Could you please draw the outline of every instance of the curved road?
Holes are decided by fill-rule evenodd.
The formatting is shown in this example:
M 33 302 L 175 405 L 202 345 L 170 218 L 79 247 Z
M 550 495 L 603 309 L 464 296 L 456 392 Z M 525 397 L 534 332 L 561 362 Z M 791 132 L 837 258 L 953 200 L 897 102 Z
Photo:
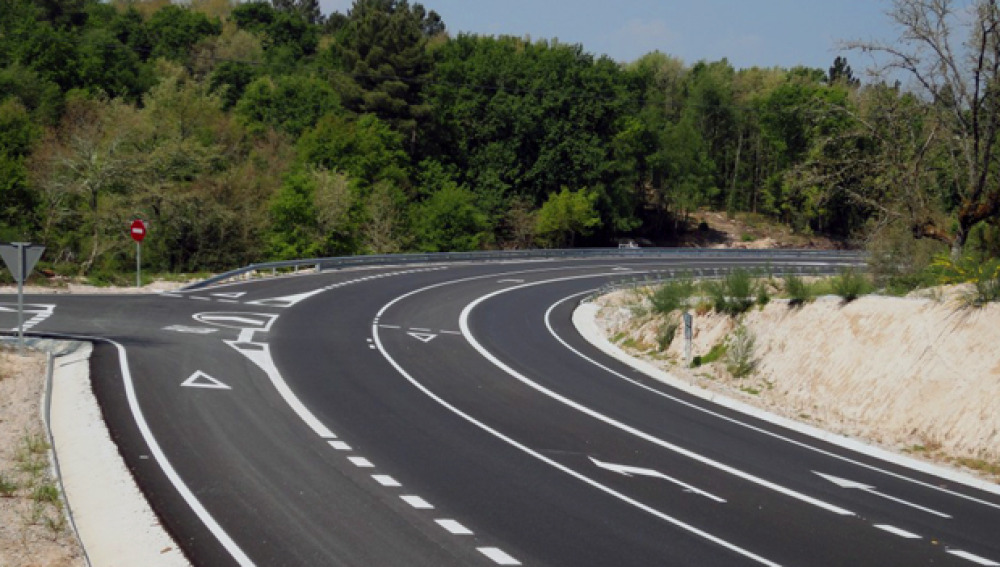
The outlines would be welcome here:
M 1000 496 L 880 461 L 720 408 L 654 381 L 599 352 L 578 335 L 569 318 L 581 295 L 611 281 L 693 269 L 709 270 L 741 264 L 837 263 L 840 257 L 702 257 L 695 255 L 664 259 L 617 259 L 386 267 L 248 282 L 160 296 L 126 297 L 36 296 L 27 300 L 34 332 L 102 338 L 91 362 L 94 387 L 121 453 L 166 526 L 197 565 L 512 565 L 594 566 L 656 565 L 999 565 Z M 8 311 L 0 324 L 11 327 Z

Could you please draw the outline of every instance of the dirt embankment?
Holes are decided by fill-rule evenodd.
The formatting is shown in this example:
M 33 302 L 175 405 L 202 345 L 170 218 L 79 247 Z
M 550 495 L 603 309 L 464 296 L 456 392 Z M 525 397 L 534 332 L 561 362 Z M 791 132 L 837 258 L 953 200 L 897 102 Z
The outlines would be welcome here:
M 49 446 L 40 411 L 46 371 L 44 354 L 30 351 L 24 358 L 4 347 L 0 347 L 0 452 L 0 567 L 81 567 L 85 564 L 83 553 L 66 517 L 57 482 L 52 472 L 49 457 Z
M 623 290 L 599 299 L 598 323 L 610 340 L 631 353 L 643 357 L 677 377 L 790 418 L 897 451 L 957 466 L 996 482 L 1000 479 L 1000 348 L 1000 305 L 994 303 L 982 308 L 964 308 L 954 299 L 958 289 L 931 297 L 900 298 L 868 296 L 847 304 L 831 296 L 796 308 L 775 300 L 764 308 L 751 310 L 740 320 L 709 313 L 694 316 L 693 354 L 703 356 L 730 336 L 741 322 L 757 341 L 753 353 L 754 370 L 745 378 L 735 379 L 727 370 L 726 358 L 692 369 L 683 362 L 683 333 L 679 330 L 667 347 L 660 351 L 664 318 L 650 315 L 639 293 Z

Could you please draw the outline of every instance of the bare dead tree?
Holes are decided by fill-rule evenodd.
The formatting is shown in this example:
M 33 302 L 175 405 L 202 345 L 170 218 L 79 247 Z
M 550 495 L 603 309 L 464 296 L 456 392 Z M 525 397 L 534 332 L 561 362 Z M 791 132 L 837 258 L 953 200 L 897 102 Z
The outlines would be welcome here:
M 1000 12 L 996 0 L 975 0 L 971 3 L 948 0 L 894 0 L 888 14 L 902 31 L 899 39 L 892 43 L 858 41 L 846 44 L 849 48 L 880 55 L 885 62 L 874 71 L 886 79 L 901 73 L 913 79 L 920 95 L 933 113 L 929 118 L 936 123 L 934 136 L 927 138 L 922 152 L 926 155 L 933 146 L 954 161 L 950 180 L 957 198 L 954 222 L 945 224 L 917 210 L 909 220 L 915 236 L 933 238 L 949 244 L 954 255 L 960 254 L 972 227 L 981 221 L 996 218 L 1000 212 L 1000 184 L 997 177 L 998 139 L 1000 132 Z M 957 39 L 961 31 L 966 35 L 964 41 Z

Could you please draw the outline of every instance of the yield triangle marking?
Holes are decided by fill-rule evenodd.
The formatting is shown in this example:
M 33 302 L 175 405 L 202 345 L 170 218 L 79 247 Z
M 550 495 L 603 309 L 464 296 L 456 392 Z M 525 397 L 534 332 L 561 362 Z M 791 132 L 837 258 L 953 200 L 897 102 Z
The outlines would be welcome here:
M 245 295 L 248 292 L 227 292 L 223 293 L 215 293 L 209 294 L 215 297 L 233 299 L 237 299 Z
M 231 390 L 232 388 L 218 380 L 199 370 L 195 372 L 186 380 L 180 385 L 184 387 L 189 387 L 209 389 Z
M 406 333 L 412 337 L 424 343 L 428 343 L 439 335 L 431 333 L 411 332 Z

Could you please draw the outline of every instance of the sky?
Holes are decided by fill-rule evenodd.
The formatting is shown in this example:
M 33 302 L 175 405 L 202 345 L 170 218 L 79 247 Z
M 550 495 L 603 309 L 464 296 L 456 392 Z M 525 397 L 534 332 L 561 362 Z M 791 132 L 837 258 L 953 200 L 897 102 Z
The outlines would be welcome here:
M 562 43 L 582 44 L 584 50 L 595 55 L 606 55 L 619 62 L 631 62 L 654 49 L 678 57 L 689 65 L 701 60 L 716 61 L 726 57 L 735 68 L 808 66 L 826 70 L 837 55 L 845 55 L 858 77 L 871 63 L 863 54 L 839 50 L 838 43 L 847 40 L 892 40 L 899 35 L 885 15 L 889 0 L 494 0 L 421 0 L 424 7 L 440 14 L 451 36 L 463 32 L 490 35 L 530 36 L 533 40 L 557 38 Z M 346 12 L 353 2 L 349 0 L 319 0 L 324 12 Z

